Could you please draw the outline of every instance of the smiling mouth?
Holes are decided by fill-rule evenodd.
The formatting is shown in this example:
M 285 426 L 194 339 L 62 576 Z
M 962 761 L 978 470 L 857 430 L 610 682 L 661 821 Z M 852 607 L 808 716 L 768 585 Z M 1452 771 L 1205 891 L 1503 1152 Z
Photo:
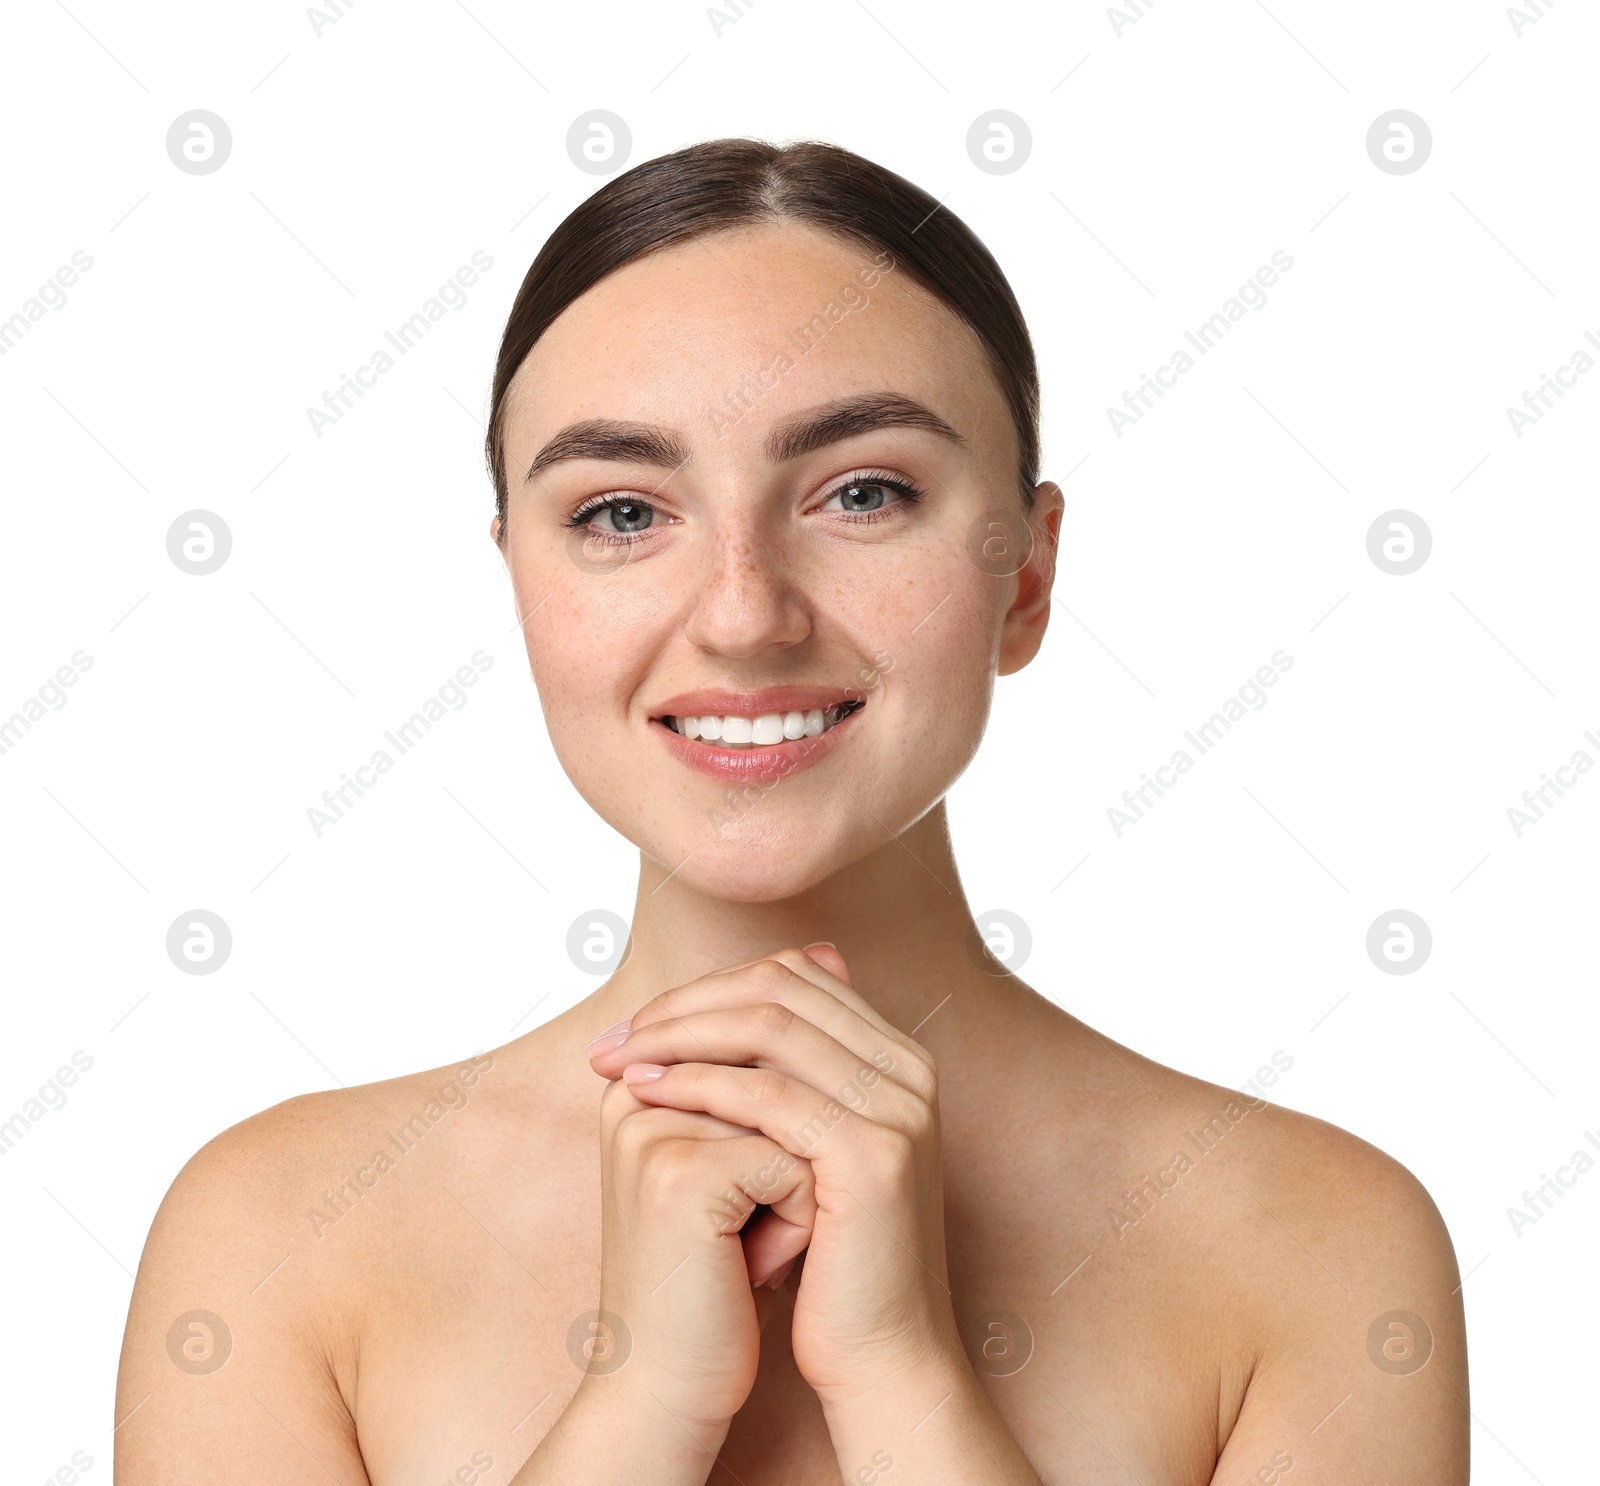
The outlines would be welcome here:
M 681 737 L 732 750 L 758 750 L 808 738 L 818 738 L 865 706 L 865 700 L 848 700 L 825 707 L 765 713 L 751 717 L 728 714 L 677 717 L 667 714 L 657 719 L 661 724 Z

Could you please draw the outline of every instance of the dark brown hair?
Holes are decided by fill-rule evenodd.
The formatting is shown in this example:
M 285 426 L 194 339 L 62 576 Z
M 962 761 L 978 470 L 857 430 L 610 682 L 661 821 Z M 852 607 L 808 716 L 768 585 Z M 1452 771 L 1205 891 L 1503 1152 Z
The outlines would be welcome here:
M 1032 506 L 1039 465 L 1039 391 L 1035 355 L 1020 308 L 997 262 L 969 227 L 926 192 L 900 176 L 841 147 L 813 140 L 780 146 L 763 141 L 729 138 L 703 142 L 642 163 L 616 177 L 574 209 L 556 228 L 539 252 L 518 290 L 504 330 L 495 370 L 485 448 L 504 540 L 508 495 L 503 427 L 508 389 L 519 366 L 558 315 L 606 275 L 650 253 L 704 234 L 765 223 L 797 220 L 891 257 L 893 262 L 970 326 L 984 346 L 1014 423 L 1019 449 L 1019 481 L 1024 508 Z

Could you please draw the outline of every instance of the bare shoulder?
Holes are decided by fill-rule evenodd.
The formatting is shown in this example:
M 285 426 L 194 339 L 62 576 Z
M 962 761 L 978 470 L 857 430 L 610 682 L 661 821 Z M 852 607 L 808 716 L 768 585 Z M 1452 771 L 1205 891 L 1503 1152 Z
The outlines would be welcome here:
M 1236 1364 L 1240 1385 L 1218 1424 L 1223 1447 L 1216 1480 L 1257 1479 L 1261 1468 L 1299 1483 L 1380 1478 L 1398 1457 L 1417 1478 L 1442 1483 L 1466 1482 L 1469 1421 L 1464 1319 L 1456 1254 L 1439 1208 L 1419 1177 L 1393 1156 L 1335 1124 L 1270 1103 L 1256 1087 L 1230 1088 L 1182 1074 L 1075 1024 L 1101 1079 L 1099 1125 L 1122 1181 L 1107 1170 L 1106 1235 L 1131 1256 L 1203 1277 L 1185 1296 L 1197 1332 L 1223 1336 Z
M 1236 1279 L 1252 1301 L 1244 1311 L 1256 1360 L 1247 1393 L 1219 1464 L 1218 1478 L 1262 1465 L 1271 1449 L 1299 1462 L 1297 1481 L 1375 1479 L 1403 1458 L 1419 1478 L 1451 1486 L 1468 1480 L 1469 1433 L 1467 1352 L 1459 1267 L 1446 1224 L 1426 1186 L 1401 1162 L 1356 1135 L 1311 1116 L 1264 1104 L 1248 1115 L 1260 1123 L 1230 1162 L 1233 1218 L 1242 1236 Z
M 1406 1272 L 1448 1281 L 1452 1289 L 1459 1283 L 1453 1247 L 1443 1217 L 1423 1182 L 1396 1158 L 1351 1132 L 1322 1119 L 1237 1093 L 1242 1113 L 1258 1119 L 1251 1148 L 1237 1163 L 1240 1182 L 1256 1182 L 1247 1189 L 1275 1221 L 1296 1220 L 1313 1236 L 1322 1236 L 1347 1260 L 1347 1268 L 1357 1285 Z
M 1458 1282 L 1449 1235 L 1436 1204 L 1419 1178 L 1393 1156 L 1338 1125 L 1270 1102 L 1271 1085 L 1293 1062 L 1279 1054 L 1240 1089 L 1219 1085 L 1156 1062 L 1052 1007 L 1049 1036 L 1034 1040 L 1040 1062 L 1070 1061 L 1075 1076 L 1072 1115 L 1095 1148 L 1082 1154 L 1099 1179 L 1124 1190 L 1109 1194 L 1108 1226 L 1118 1233 L 1138 1227 L 1155 1208 L 1177 1207 L 1170 1197 L 1205 1193 L 1210 1202 L 1185 1202 L 1185 1228 L 1192 1240 L 1205 1241 L 1212 1227 L 1235 1250 L 1245 1233 L 1280 1234 L 1292 1228 L 1306 1244 L 1319 1238 L 1343 1257 L 1357 1280 L 1402 1265 L 1426 1267 L 1453 1288 Z
M 351 1224 L 348 1217 L 362 1208 L 393 1218 L 406 1206 L 406 1184 L 395 1173 L 441 1160 L 471 1126 L 464 1114 L 481 1094 L 492 1054 L 439 1069 L 373 1084 L 298 1096 L 245 1119 L 208 1141 L 179 1171 L 155 1214 L 135 1280 L 118 1378 L 117 1475 L 133 1483 L 155 1479 L 177 1444 L 191 1450 L 199 1476 L 220 1481 L 240 1480 L 254 1441 L 269 1459 L 289 1430 L 320 1454 L 339 1480 L 365 1481 L 347 1402 L 353 1395 L 365 1275 L 387 1227 L 382 1217 Z
M 451 1065 L 366 1085 L 302 1094 L 255 1114 L 218 1134 L 193 1155 L 176 1176 L 153 1222 L 144 1264 L 158 1266 L 169 1252 L 182 1252 L 190 1265 L 214 1250 L 212 1263 L 238 1265 L 251 1253 L 263 1257 L 277 1252 L 288 1235 L 280 1233 L 283 1218 L 291 1215 L 308 1223 L 307 1232 L 318 1237 L 318 1225 L 304 1216 L 320 1206 L 333 1218 L 377 1188 L 377 1179 L 431 1139 L 439 1146 L 466 1123 L 451 1118 L 483 1095 L 483 1077 L 494 1065 L 494 1054 L 485 1054 Z
M 1238 1255 L 1248 1274 L 1258 1276 L 1272 1296 L 1271 1317 L 1293 1317 L 1289 1294 L 1297 1291 L 1312 1310 L 1334 1297 L 1349 1301 L 1401 1292 L 1437 1296 L 1434 1307 L 1446 1328 L 1459 1278 L 1452 1241 L 1436 1203 L 1419 1177 L 1388 1152 L 1331 1122 L 1272 1103 L 1250 1088 L 1228 1088 L 1163 1068 L 1162 1100 L 1176 1119 L 1173 1159 L 1158 1176 L 1171 1180 L 1175 1168 L 1192 1162 L 1183 1174 L 1214 1173 L 1211 1189 L 1216 1201 L 1197 1208 L 1195 1228 Z

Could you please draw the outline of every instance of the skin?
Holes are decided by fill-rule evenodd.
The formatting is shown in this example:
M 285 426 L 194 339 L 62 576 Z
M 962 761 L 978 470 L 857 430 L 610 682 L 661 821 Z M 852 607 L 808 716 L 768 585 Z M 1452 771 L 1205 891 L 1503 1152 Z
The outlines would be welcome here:
M 972 559 L 968 537 L 996 510 L 1017 512 L 1015 433 L 975 335 L 902 272 L 882 272 L 859 305 L 731 420 L 723 396 L 873 262 L 859 247 L 792 223 L 691 241 L 618 270 L 558 318 L 514 379 L 506 429 L 510 496 L 503 547 L 551 740 L 576 789 L 642 853 L 631 949 L 619 971 L 574 1009 L 466 1066 L 294 1099 L 225 1132 L 188 1162 L 155 1217 L 130 1309 L 116 1404 L 118 1482 L 619 1482 L 1220 1483 L 1466 1482 L 1469 1417 L 1459 1272 L 1438 1210 L 1409 1171 L 1347 1132 L 1165 1068 L 1103 1037 L 976 953 L 942 802 L 980 741 L 994 681 L 1032 660 L 1047 624 L 1061 493 L 1037 487 L 1027 565 L 1000 577 Z M 729 809 L 722 784 L 687 769 L 652 731 L 661 702 L 692 688 L 855 687 L 868 702 L 826 757 Z M 883 392 L 916 401 L 959 433 L 880 426 L 774 464 L 763 446 L 775 428 L 841 398 Z M 572 422 L 597 417 L 666 427 L 687 447 L 686 462 L 563 461 L 523 479 L 536 454 Z M 653 505 L 660 521 L 625 557 L 564 525 L 585 499 L 611 494 Z M 851 522 L 829 494 L 866 469 L 912 481 L 926 496 L 870 523 Z M 190 1331 L 190 1371 L 168 1351 L 174 1321 L 198 1310 L 223 1318 L 232 1334 L 224 1365 L 206 1372 L 206 1333 Z M 1387 1326 L 1391 1312 L 1424 1319 L 1432 1341 Z M 388 1139 L 435 1100 L 409 1150 Z

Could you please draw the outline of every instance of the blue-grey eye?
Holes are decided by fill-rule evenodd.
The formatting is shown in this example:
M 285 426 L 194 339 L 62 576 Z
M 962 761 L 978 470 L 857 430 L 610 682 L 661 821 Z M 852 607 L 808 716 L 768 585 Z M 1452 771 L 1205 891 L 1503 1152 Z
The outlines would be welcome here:
M 886 487 L 881 484 L 866 482 L 851 482 L 836 493 L 842 510 L 853 512 L 861 512 L 879 509 L 885 502 Z
M 654 508 L 642 502 L 628 501 L 615 501 L 598 508 L 591 514 L 590 525 L 599 530 L 626 534 L 642 531 L 651 525 L 655 514 Z

